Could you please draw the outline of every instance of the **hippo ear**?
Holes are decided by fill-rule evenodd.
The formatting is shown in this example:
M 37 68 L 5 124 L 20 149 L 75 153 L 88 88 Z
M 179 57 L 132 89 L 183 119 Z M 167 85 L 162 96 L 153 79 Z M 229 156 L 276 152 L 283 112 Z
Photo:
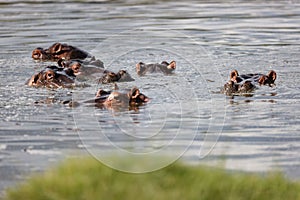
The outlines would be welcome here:
M 136 71 L 138 75 L 141 75 L 144 70 L 143 69 L 143 68 L 145 64 L 142 62 L 140 62 L 136 64 Z
M 276 72 L 273 70 L 271 70 L 268 74 L 267 76 L 269 80 L 273 83 L 275 82 L 277 75 L 276 77 Z
M 60 43 L 55 43 L 52 48 L 53 53 L 59 53 L 62 49 L 62 44 Z
M 233 70 L 230 74 L 230 80 L 234 81 L 232 82 L 237 82 L 237 78 L 239 75 L 237 70 Z
M 140 93 L 139 89 L 137 87 L 133 87 L 129 93 L 128 92 L 128 96 L 131 100 L 131 97 L 133 99 L 137 97 Z
M 63 59 L 59 59 L 57 62 L 58 66 L 65 68 L 66 66 L 66 64 Z
M 176 62 L 175 61 L 171 61 L 169 65 L 166 67 L 169 69 L 176 69 Z
M 264 75 L 260 76 L 260 77 L 258 81 L 259 84 L 261 85 L 265 85 L 267 81 L 267 77 Z

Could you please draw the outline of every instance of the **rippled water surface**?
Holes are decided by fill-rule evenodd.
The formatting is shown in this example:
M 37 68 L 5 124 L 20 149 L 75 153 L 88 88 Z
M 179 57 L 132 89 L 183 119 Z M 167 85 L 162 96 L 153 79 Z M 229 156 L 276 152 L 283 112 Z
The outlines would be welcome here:
M 168 155 L 171 159 L 158 165 L 150 165 L 144 172 L 165 166 L 180 157 L 189 162 L 215 164 L 242 171 L 266 171 L 277 168 L 292 178 L 300 179 L 300 114 L 299 110 L 300 86 L 299 58 L 300 46 L 300 4 L 296 1 L 237 1 L 217 3 L 213 1 L 137 1 L 133 0 L 121 1 L 56 1 L 0 1 L 0 91 L 0 186 L 1 190 L 33 171 L 40 171 L 64 157 L 88 151 L 97 156 L 110 166 L 127 171 L 101 157 L 108 152 L 134 155 L 138 158 L 159 155 Z M 134 110 L 105 110 L 81 103 L 93 97 L 99 86 L 109 90 L 112 85 L 98 85 L 93 79 L 86 82 L 91 86 L 83 88 L 53 90 L 27 87 L 23 84 L 32 74 L 53 63 L 34 62 L 31 58 L 31 51 L 37 47 L 48 47 L 55 42 L 63 42 L 77 46 L 91 53 L 105 63 L 106 68 L 114 71 L 125 69 L 135 78 L 135 82 L 119 83 L 121 91 L 136 86 L 152 100 L 146 105 Z M 241 73 L 266 73 L 273 68 L 277 73 L 276 88 L 261 87 L 250 97 L 228 97 L 218 92 L 228 78 L 231 69 L 237 69 Z M 164 60 L 177 60 L 177 68 L 175 74 L 168 76 L 157 74 L 138 77 L 135 72 L 135 63 L 140 62 L 160 62 Z M 61 102 L 72 99 L 80 103 L 79 107 L 71 108 Z

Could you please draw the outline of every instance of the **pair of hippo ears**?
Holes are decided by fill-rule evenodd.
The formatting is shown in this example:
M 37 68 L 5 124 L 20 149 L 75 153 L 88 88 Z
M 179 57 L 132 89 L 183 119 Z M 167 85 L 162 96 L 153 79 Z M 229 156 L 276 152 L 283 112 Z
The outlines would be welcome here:
M 259 83 L 262 83 L 266 81 L 267 80 L 272 83 L 274 83 L 275 79 L 276 81 L 277 76 L 275 71 L 273 70 L 272 70 L 266 75 L 262 75 L 259 80 L 260 80 Z M 230 80 L 235 81 L 233 82 L 237 82 L 241 81 L 239 79 L 239 74 L 237 70 L 233 70 L 230 74 Z

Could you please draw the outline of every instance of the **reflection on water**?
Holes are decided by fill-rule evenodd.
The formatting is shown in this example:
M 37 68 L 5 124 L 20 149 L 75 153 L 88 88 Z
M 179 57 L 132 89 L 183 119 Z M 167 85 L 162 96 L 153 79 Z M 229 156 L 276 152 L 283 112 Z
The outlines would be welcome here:
M 26 172 L 42 170 L 62 157 L 83 151 L 88 146 L 100 148 L 104 153 L 111 148 L 111 143 L 120 149 L 137 153 L 147 153 L 158 152 L 169 143 L 174 154 L 185 150 L 190 141 L 194 141 L 182 158 L 188 161 L 200 163 L 221 164 L 230 169 L 253 171 L 263 171 L 271 169 L 280 169 L 292 178 L 299 178 L 300 159 L 299 154 L 299 67 L 300 5 L 291 1 L 273 2 L 255 1 L 223 3 L 188 1 L 61 1 L 54 3 L 47 1 L 29 1 L 0 2 L 0 47 L 0 89 L 0 165 L 1 189 L 11 184 Z M 104 61 L 106 67 L 114 71 L 124 68 L 135 78 L 136 82 L 119 84 L 120 89 L 130 88 L 136 84 L 151 100 L 148 104 L 137 110 L 127 110 L 123 111 L 98 109 L 92 106 L 82 105 L 82 101 L 93 98 L 98 88 L 111 89 L 111 85 L 99 85 L 95 82 L 88 82 L 92 86 L 83 88 L 54 90 L 30 88 L 23 84 L 32 74 L 53 63 L 34 62 L 31 58 L 31 51 L 35 48 L 49 46 L 55 42 L 66 42 L 93 53 L 96 57 Z M 248 73 L 265 72 L 273 68 L 278 74 L 275 88 L 261 87 L 251 96 L 236 96 L 232 98 L 216 93 L 228 79 L 229 73 L 232 69 L 237 69 L 241 74 Z M 159 62 L 163 60 L 177 60 L 177 68 L 172 76 L 153 75 L 142 77 L 136 75 L 134 65 L 138 62 Z M 73 98 L 81 104 L 77 107 L 72 108 L 62 103 Z M 109 140 L 99 140 L 99 129 Z M 214 147 L 214 139 L 222 128 L 222 133 Z M 203 160 L 199 156 L 209 153 Z

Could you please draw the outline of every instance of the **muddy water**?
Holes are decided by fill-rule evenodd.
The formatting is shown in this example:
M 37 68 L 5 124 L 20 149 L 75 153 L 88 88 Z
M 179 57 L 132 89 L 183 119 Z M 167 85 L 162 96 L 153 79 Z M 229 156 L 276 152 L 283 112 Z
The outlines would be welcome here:
M 299 92 L 300 12 L 300 5 L 295 1 L 270 2 L 258 1 L 215 3 L 208 1 L 78 1 L 38 2 L 29 0 L 0 2 L 0 69 L 0 184 L 1 190 L 21 179 L 28 173 L 43 170 L 64 157 L 88 152 L 94 155 L 107 165 L 126 171 L 133 171 L 115 164 L 102 155 L 107 153 L 135 155 L 137 162 L 142 158 L 160 155 L 168 155 L 171 159 L 142 169 L 140 171 L 150 171 L 167 165 L 179 158 L 194 163 L 204 163 L 224 166 L 229 169 L 248 171 L 266 171 L 277 168 L 291 178 L 300 178 Z M 82 104 L 74 109 L 60 103 L 72 99 L 81 102 L 92 97 L 99 87 L 110 89 L 111 85 L 101 86 L 93 80 L 88 81 L 90 87 L 82 88 L 53 90 L 30 88 L 23 84 L 33 73 L 52 63 L 34 62 L 31 58 L 31 50 L 37 47 L 47 47 L 57 41 L 71 44 L 90 52 L 105 63 L 106 68 L 113 70 L 126 69 L 137 81 L 118 85 L 121 90 L 137 86 L 152 99 L 148 104 L 135 110 L 105 110 Z M 278 77 L 275 88 L 261 87 L 250 97 L 226 97 L 218 92 L 228 78 L 229 72 L 236 68 L 240 73 L 267 72 L 272 69 L 277 72 Z M 175 74 L 168 76 L 157 75 L 142 77 L 135 75 L 135 63 L 142 61 L 147 62 L 159 62 L 163 60 L 177 60 L 177 68 Z M 47 100 L 46 104 L 34 103 Z

